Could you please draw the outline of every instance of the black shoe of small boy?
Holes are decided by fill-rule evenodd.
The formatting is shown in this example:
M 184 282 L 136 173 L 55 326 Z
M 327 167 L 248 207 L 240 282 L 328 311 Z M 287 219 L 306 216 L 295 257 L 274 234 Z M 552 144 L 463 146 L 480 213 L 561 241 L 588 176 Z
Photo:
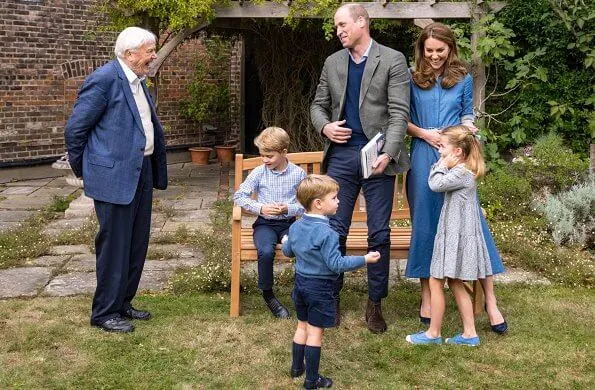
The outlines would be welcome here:
M 266 301 L 265 301 L 267 306 L 271 312 L 274 316 L 274 317 L 279 318 L 285 319 L 290 318 L 290 314 L 287 308 L 286 308 L 280 303 L 276 297 L 274 297 L 270 299 Z
M 299 368 L 301 369 L 296 369 L 292 367 L 290 371 L 290 374 L 292 378 L 297 378 L 303 375 L 305 371 L 305 367 Z
M 311 389 L 328 388 L 332 387 L 333 384 L 332 379 L 323 376 L 319 376 L 317 380 L 315 381 L 311 381 L 306 379 L 304 382 L 304 388 L 307 389 Z

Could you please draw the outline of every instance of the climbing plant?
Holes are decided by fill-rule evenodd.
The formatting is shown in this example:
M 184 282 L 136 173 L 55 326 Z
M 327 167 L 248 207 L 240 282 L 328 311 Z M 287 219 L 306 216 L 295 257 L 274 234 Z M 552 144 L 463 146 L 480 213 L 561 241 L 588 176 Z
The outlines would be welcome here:
M 488 137 L 491 142 L 487 150 L 496 159 L 501 151 L 530 143 L 540 136 L 553 131 L 561 135 L 572 149 L 584 155 L 588 153 L 587 145 L 595 138 L 595 49 L 593 42 L 595 27 L 595 7 L 582 0 L 508 0 L 506 6 L 495 15 L 488 15 L 477 24 L 476 29 L 483 36 L 478 43 L 477 52 L 488 66 L 487 104 L 485 113 Z

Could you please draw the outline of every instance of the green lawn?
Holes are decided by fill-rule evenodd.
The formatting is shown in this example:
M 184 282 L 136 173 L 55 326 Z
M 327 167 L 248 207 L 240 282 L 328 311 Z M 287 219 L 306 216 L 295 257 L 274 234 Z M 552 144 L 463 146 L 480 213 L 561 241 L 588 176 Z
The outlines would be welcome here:
M 295 321 L 272 320 L 257 294 L 242 294 L 243 316 L 237 319 L 228 318 L 228 294 L 178 295 L 141 295 L 136 302 L 138 307 L 151 310 L 155 318 L 148 322 L 136 322 L 137 330 L 129 335 L 109 334 L 88 326 L 90 297 L 82 297 L 0 301 L 0 388 L 93 389 L 300 389 L 303 378 L 294 382 L 289 377 L 290 347 Z M 362 318 L 365 296 L 361 291 L 347 290 L 344 294 L 344 319 L 340 328 L 326 331 L 320 372 L 333 378 L 338 389 L 479 388 L 509 388 L 520 389 L 543 388 L 594 388 L 595 293 L 592 289 L 517 285 L 499 286 L 497 292 L 511 328 L 509 335 L 499 336 L 490 332 L 487 316 L 483 315 L 477 321 L 482 344 L 477 348 L 450 346 L 410 346 L 404 341 L 405 335 L 420 329 L 416 311 L 418 302 L 417 287 L 406 282 L 392 289 L 384 308 L 389 326 L 388 332 L 380 336 L 367 332 Z M 450 295 L 443 336 L 451 336 L 460 326 Z M 289 292 L 286 288 L 280 295 L 287 304 Z

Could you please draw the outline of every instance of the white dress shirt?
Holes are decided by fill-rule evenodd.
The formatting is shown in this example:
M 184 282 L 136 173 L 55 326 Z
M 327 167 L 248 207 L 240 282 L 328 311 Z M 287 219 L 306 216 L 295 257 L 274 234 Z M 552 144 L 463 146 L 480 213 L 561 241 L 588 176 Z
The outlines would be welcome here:
M 127 78 L 141 118 L 142 124 L 146 139 L 144 154 L 144 156 L 152 155 L 154 148 L 154 128 L 151 117 L 151 112 L 149 104 L 141 83 L 145 78 L 139 78 L 119 57 L 118 60 Z

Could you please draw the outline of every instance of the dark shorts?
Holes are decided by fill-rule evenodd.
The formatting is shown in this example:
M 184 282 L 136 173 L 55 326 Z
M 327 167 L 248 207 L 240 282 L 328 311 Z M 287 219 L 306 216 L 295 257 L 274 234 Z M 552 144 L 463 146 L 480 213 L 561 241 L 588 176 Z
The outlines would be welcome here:
M 298 320 L 308 322 L 310 325 L 322 328 L 331 328 L 335 326 L 335 313 L 336 315 L 335 301 L 333 295 L 333 280 L 307 277 L 296 274 L 292 295 Z

